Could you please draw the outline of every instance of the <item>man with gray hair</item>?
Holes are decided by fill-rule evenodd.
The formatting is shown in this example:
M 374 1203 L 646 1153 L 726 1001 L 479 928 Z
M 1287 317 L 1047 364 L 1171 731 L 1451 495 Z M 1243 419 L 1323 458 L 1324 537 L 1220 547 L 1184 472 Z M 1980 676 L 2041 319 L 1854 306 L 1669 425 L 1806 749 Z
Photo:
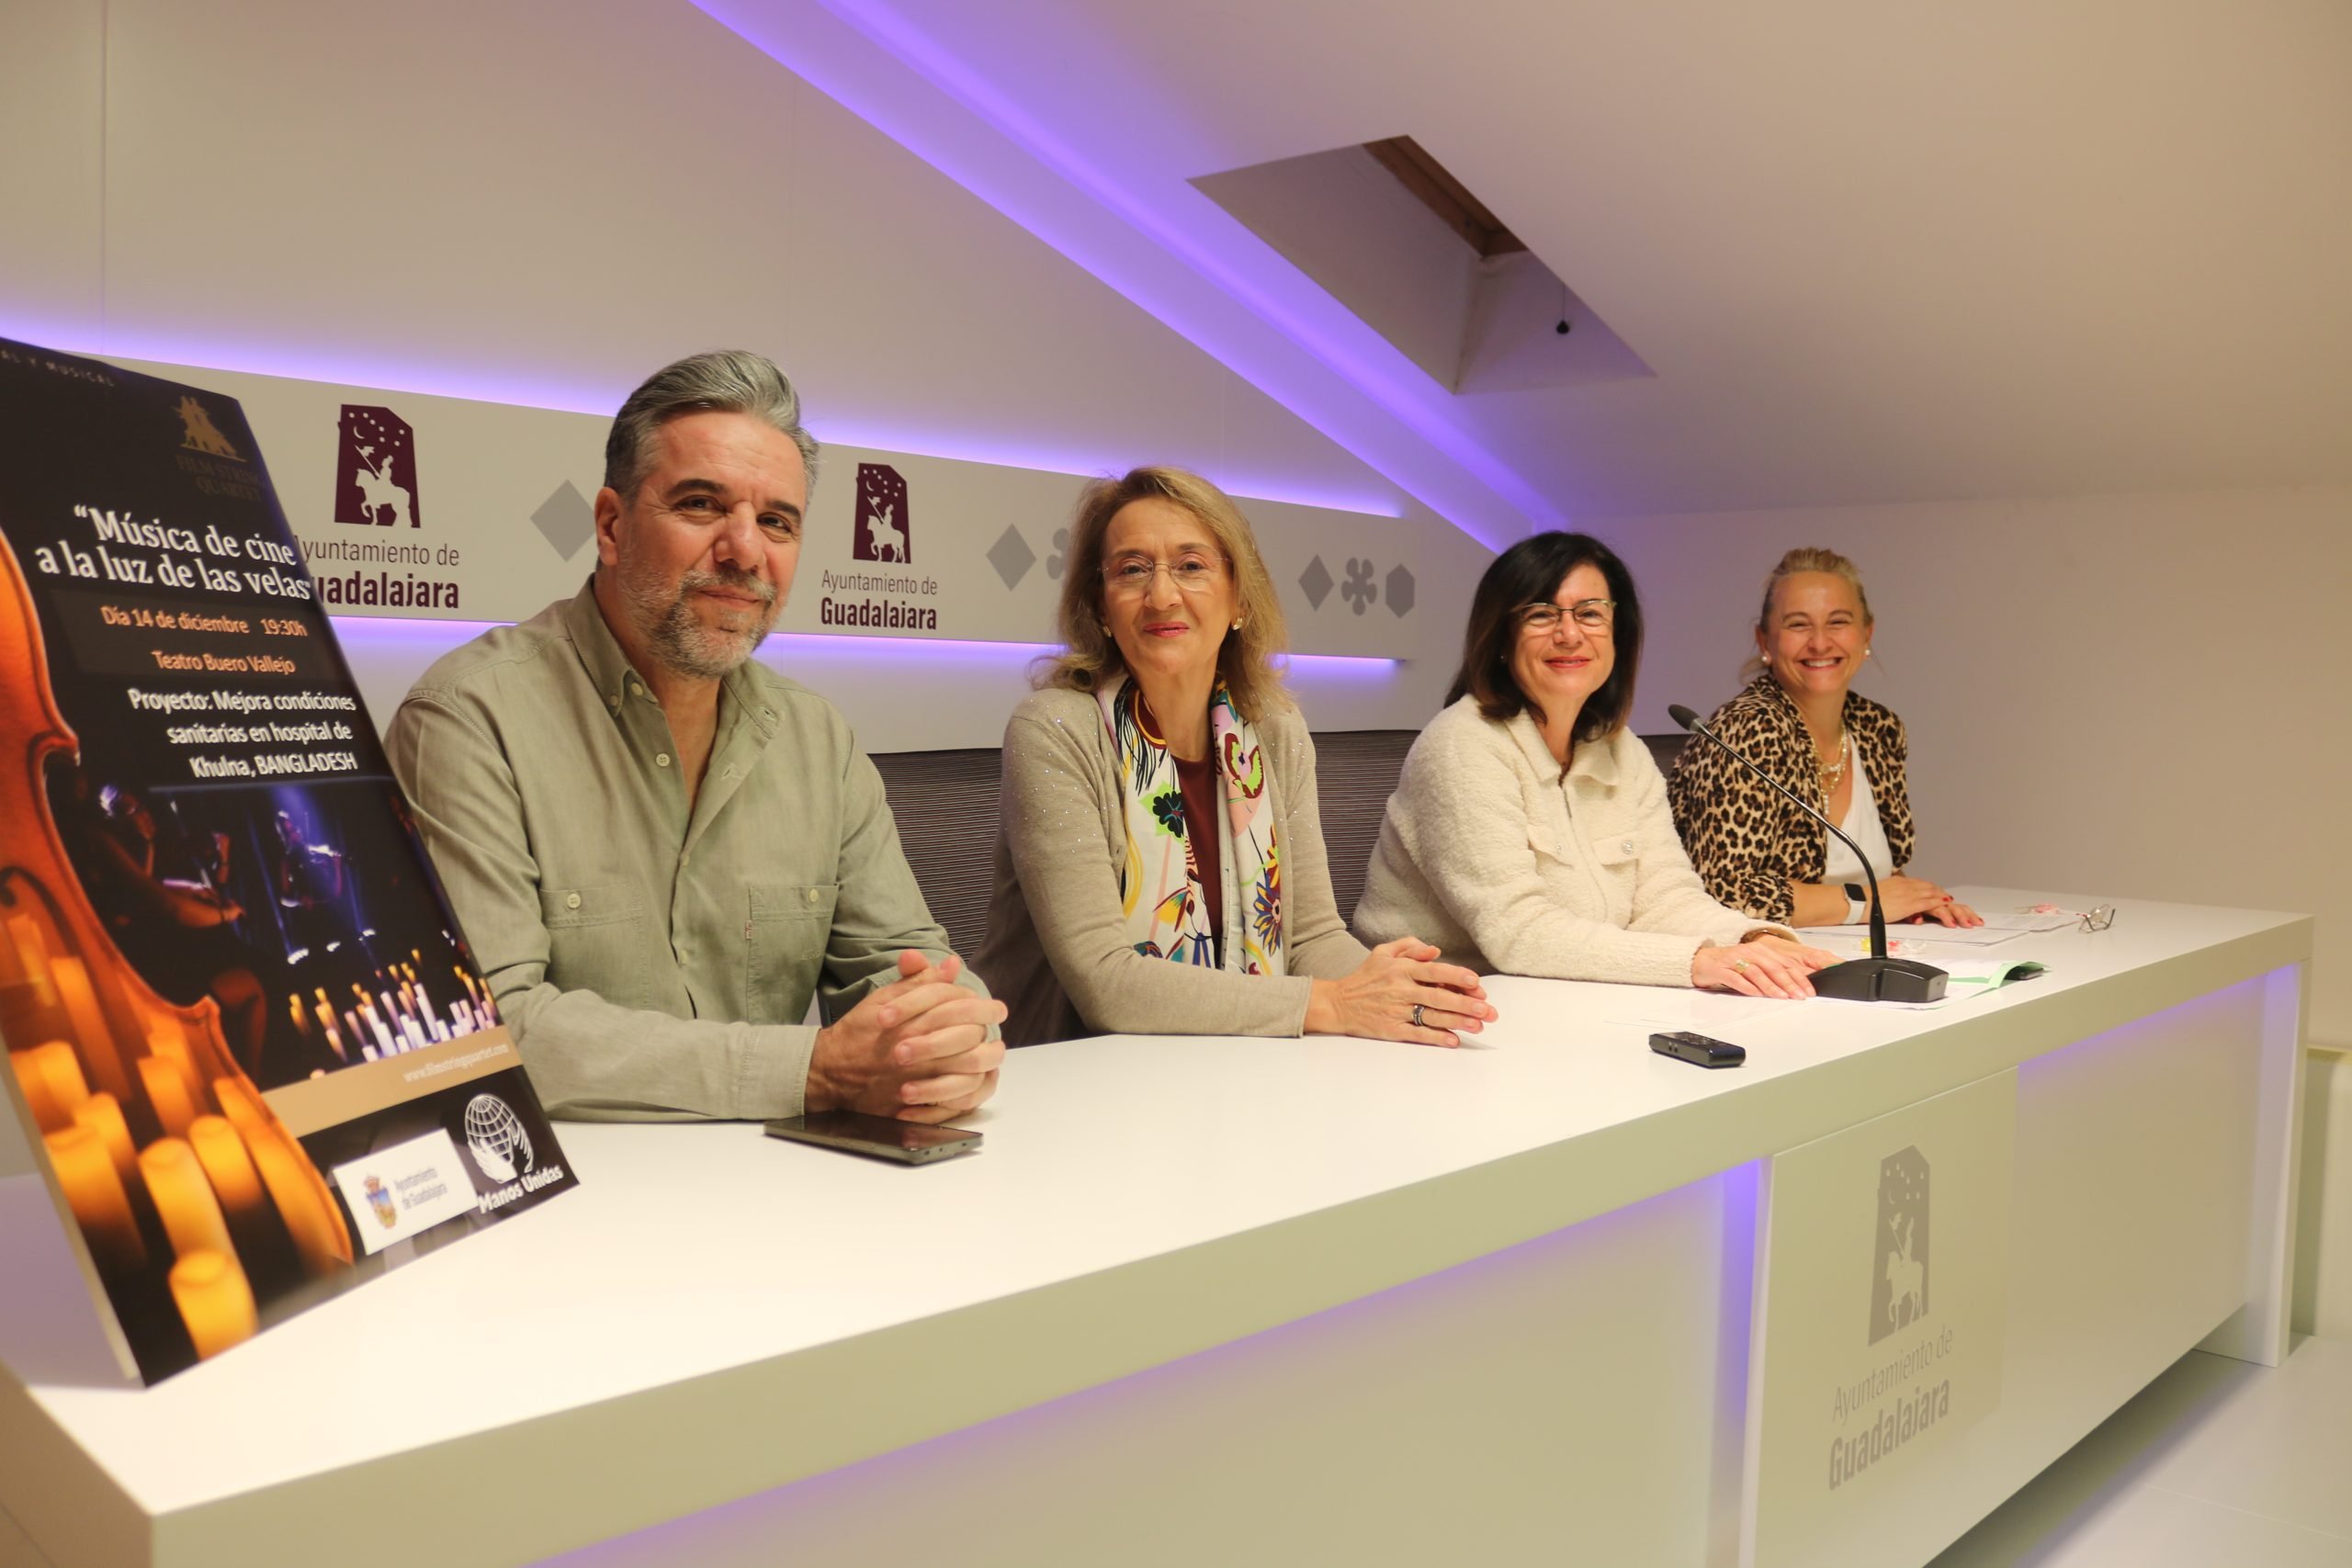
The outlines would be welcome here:
M 751 660 L 789 592 L 819 453 L 787 378 L 759 355 L 725 351 L 672 364 L 636 389 L 615 418 L 594 513 L 599 565 L 581 592 L 517 626 L 492 630 L 438 660 L 412 689 L 390 728 L 387 746 L 440 878 L 543 1099 L 555 1113 L 594 1119 L 767 1118 L 842 1108 L 935 1123 L 973 1110 L 993 1092 L 1003 1049 L 992 1032 L 1006 1011 L 948 951 L 906 863 L 877 773 L 832 705 Z M 802 1024 L 814 996 L 831 1021 L 820 1029 Z

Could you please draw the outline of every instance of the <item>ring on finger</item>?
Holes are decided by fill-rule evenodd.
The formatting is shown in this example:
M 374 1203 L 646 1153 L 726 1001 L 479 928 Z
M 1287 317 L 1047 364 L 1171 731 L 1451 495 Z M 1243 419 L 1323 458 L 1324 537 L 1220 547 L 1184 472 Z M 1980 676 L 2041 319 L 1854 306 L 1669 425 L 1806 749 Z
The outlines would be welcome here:
M 1410 1014 L 1410 1021 L 1411 1026 L 1417 1029 L 1425 1028 L 1424 1018 L 1424 1004 L 1415 1004 Z
M 1748 962 L 1744 959 L 1736 959 L 1733 965 L 1734 971 L 1744 973 L 1750 967 Z

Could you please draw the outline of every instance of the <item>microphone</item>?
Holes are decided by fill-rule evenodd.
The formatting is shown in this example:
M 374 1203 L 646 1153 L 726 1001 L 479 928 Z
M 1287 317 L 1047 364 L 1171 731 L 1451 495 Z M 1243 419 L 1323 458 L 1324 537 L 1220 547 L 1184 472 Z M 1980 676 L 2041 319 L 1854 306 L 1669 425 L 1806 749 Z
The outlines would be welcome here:
M 1946 972 L 1919 961 L 1888 957 L 1884 920 L 1875 874 L 1866 855 L 1829 818 L 1724 741 L 1690 707 L 1670 704 L 1668 715 L 1683 729 L 1705 738 L 1818 822 L 1849 848 L 1863 866 L 1870 892 L 1871 957 L 1828 965 L 1809 977 L 1816 994 L 1844 999 L 1920 1003 L 1942 998 L 1949 978 Z

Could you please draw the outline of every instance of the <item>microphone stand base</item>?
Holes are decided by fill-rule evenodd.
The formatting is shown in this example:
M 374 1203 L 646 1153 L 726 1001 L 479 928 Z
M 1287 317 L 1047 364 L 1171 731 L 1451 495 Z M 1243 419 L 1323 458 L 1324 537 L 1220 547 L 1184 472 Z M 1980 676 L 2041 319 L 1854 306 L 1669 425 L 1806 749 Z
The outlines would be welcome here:
M 1949 978 L 1946 972 L 1917 960 L 1884 957 L 1856 959 L 1830 965 L 1813 973 L 1809 978 L 1816 995 L 1849 1000 L 1924 1003 L 1943 998 Z

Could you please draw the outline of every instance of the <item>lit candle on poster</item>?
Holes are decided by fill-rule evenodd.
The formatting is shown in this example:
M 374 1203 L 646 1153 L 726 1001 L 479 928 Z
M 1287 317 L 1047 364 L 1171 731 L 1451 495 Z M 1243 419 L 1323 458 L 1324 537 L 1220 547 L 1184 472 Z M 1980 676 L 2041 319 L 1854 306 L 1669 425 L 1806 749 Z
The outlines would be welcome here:
M 30 1054 L 52 1104 L 70 1122 L 75 1112 L 90 1095 L 74 1046 L 63 1041 L 52 1041 L 34 1048 Z
M 71 1116 L 58 1108 L 46 1085 L 34 1049 L 8 1052 L 10 1064 L 21 1091 L 40 1130 L 45 1134 L 61 1130 L 74 1124 Z
M 0 983 L 0 1041 L 38 1041 L 56 1034 L 67 1025 L 57 1009 L 53 987 L 47 977 L 39 982 Z
M 288 994 L 288 1000 L 290 1018 L 298 1032 L 298 1036 L 305 1042 L 309 1042 L 311 1032 L 309 1021 L 305 1014 L 299 996 Z
M 136 1149 L 119 1103 L 111 1094 L 100 1093 L 88 1097 L 74 1114 L 74 1124 L 96 1133 L 105 1144 L 119 1177 L 127 1188 L 137 1170 Z
M 94 1255 L 102 1266 L 127 1271 L 145 1266 L 148 1253 L 130 1212 L 124 1188 L 102 1137 L 93 1130 L 76 1126 L 44 1136 L 53 1172 Z
M 396 1054 L 397 1049 L 373 1001 L 356 982 L 353 987 L 356 999 L 356 1010 L 359 1021 L 366 1026 L 367 1033 L 362 1036 L 363 1040 L 370 1036 L 374 1038 L 381 1055 Z
M 234 1250 L 223 1216 L 200 1161 L 188 1143 L 175 1137 L 159 1140 L 139 1152 L 138 1162 L 151 1198 L 179 1258 L 199 1251 L 212 1250 L 234 1257 Z
M 226 1117 L 207 1115 L 197 1118 L 190 1125 L 188 1141 L 223 1208 L 231 1216 L 240 1218 L 258 1211 L 265 1198 L 260 1180 L 242 1136 Z
M 212 1080 L 213 1094 L 225 1117 L 251 1140 L 253 1125 L 267 1125 L 267 1119 L 259 1101 L 241 1080 L 222 1076 Z
M 139 1058 L 137 1067 L 151 1105 L 168 1136 L 182 1137 L 198 1112 L 179 1064 L 169 1057 L 149 1056 Z
M 95 1051 L 107 1045 L 113 1038 L 92 987 L 85 964 L 78 958 L 60 957 L 51 962 L 51 977 L 62 1003 L 83 1046 Z
M 349 1245 L 339 1223 L 323 1211 L 322 1199 L 295 1157 L 271 1130 L 268 1135 L 247 1134 L 249 1150 L 266 1190 L 300 1254 L 306 1271 L 315 1278 L 328 1275 L 347 1261 L 344 1254 Z
M 151 1023 L 147 1035 L 151 1056 L 170 1062 L 177 1071 L 187 1091 L 188 1104 L 198 1113 L 206 1109 L 201 1078 L 198 1073 L 186 1034 L 175 1020 L 166 1019 Z
M 23 980 L 39 985 L 49 979 L 47 945 L 35 920 L 30 915 L 14 915 L 5 919 L 6 944 Z
M 256 1307 L 248 1280 L 233 1258 L 216 1252 L 199 1250 L 181 1258 L 169 1271 L 169 1288 L 200 1360 L 253 1337 L 257 1325 Z
M 25 917 L 9 917 L 0 923 L 0 986 L 24 985 L 28 979 L 24 952 L 17 937 L 16 921 Z

